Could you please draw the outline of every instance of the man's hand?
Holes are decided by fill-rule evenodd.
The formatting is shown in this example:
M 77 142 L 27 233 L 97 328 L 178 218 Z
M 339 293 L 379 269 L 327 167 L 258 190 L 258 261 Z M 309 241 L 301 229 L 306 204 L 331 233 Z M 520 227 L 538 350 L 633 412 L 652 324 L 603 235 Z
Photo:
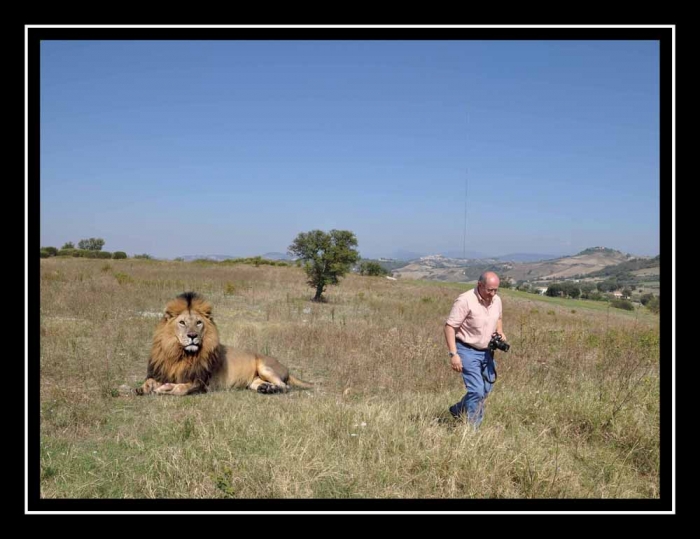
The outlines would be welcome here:
M 450 358 L 451 368 L 457 372 L 461 372 L 462 370 L 462 364 L 460 356 L 457 353 Z
M 500 333 L 501 338 L 503 341 L 507 341 L 506 335 L 504 333 Z M 492 338 L 498 336 L 500 332 L 496 331 L 492 334 Z

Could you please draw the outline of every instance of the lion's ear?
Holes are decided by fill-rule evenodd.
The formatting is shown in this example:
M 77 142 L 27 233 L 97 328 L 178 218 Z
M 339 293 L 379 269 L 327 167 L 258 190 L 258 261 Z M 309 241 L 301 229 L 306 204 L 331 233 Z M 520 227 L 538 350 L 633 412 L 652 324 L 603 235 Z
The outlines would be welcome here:
M 174 313 L 172 311 L 166 310 L 163 315 L 163 321 L 167 321 L 173 318 L 174 317 Z

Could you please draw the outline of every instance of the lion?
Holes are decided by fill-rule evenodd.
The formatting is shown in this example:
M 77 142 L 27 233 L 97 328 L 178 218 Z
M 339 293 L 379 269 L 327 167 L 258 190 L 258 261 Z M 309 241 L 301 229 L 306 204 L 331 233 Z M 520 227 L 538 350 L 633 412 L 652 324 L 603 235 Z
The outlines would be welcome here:
M 275 358 L 255 352 L 230 348 L 220 343 L 218 330 L 212 316 L 212 305 L 196 292 L 184 292 L 168 303 L 155 331 L 148 364 L 146 381 L 135 391 L 139 395 L 156 394 L 180 396 L 216 390 L 247 388 L 264 394 L 287 392 L 291 387 L 312 388 L 313 384 L 301 380 L 290 374 L 289 369 Z

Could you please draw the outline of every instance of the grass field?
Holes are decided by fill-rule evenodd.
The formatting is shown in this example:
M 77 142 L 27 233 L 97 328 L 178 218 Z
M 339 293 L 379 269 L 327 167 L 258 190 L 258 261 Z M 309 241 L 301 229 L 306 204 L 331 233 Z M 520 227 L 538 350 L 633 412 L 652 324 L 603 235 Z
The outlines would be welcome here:
M 484 422 L 478 431 L 448 417 L 447 408 L 465 393 L 461 377 L 450 369 L 442 329 L 454 299 L 466 287 L 455 283 L 407 281 L 350 275 L 326 292 L 327 303 L 311 303 L 313 292 L 299 268 L 145 260 L 101 260 L 50 258 L 41 260 L 40 309 L 40 492 L 42 498 L 397 498 L 596 498 L 659 498 L 660 490 L 659 320 L 643 308 L 629 313 L 598 302 L 550 298 L 502 289 L 504 329 L 512 346 L 509 354 L 498 353 L 499 378 L 487 402 Z M 212 302 L 222 342 L 271 354 L 283 361 L 297 377 L 316 383 L 316 389 L 267 396 L 244 390 L 179 397 L 120 395 L 119 386 L 135 387 L 144 379 L 153 330 L 166 302 L 185 290 L 195 290 Z

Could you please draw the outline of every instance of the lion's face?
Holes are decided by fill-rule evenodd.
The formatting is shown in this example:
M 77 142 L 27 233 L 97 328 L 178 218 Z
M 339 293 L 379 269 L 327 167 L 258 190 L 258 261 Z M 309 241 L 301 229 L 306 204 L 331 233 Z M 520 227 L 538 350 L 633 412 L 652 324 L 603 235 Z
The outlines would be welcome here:
M 171 322 L 173 326 L 174 332 L 181 345 L 187 352 L 192 353 L 198 352 L 202 344 L 206 326 L 204 317 L 199 313 L 191 311 L 187 311 L 174 318 Z
M 147 380 L 140 390 L 142 394 L 150 393 L 164 385 L 170 384 L 174 391 L 194 392 L 206 387 L 210 378 L 219 366 L 223 351 L 219 341 L 218 330 L 211 313 L 211 305 L 195 292 L 186 292 L 167 303 L 164 314 L 158 323 L 154 336 L 148 363 Z M 183 390 L 182 384 L 191 384 Z
M 184 352 L 186 355 L 209 354 L 219 345 L 218 331 L 211 315 L 211 305 L 195 293 L 187 293 L 181 295 L 167 304 L 165 312 L 154 337 L 154 345 L 153 356 L 178 357 Z

